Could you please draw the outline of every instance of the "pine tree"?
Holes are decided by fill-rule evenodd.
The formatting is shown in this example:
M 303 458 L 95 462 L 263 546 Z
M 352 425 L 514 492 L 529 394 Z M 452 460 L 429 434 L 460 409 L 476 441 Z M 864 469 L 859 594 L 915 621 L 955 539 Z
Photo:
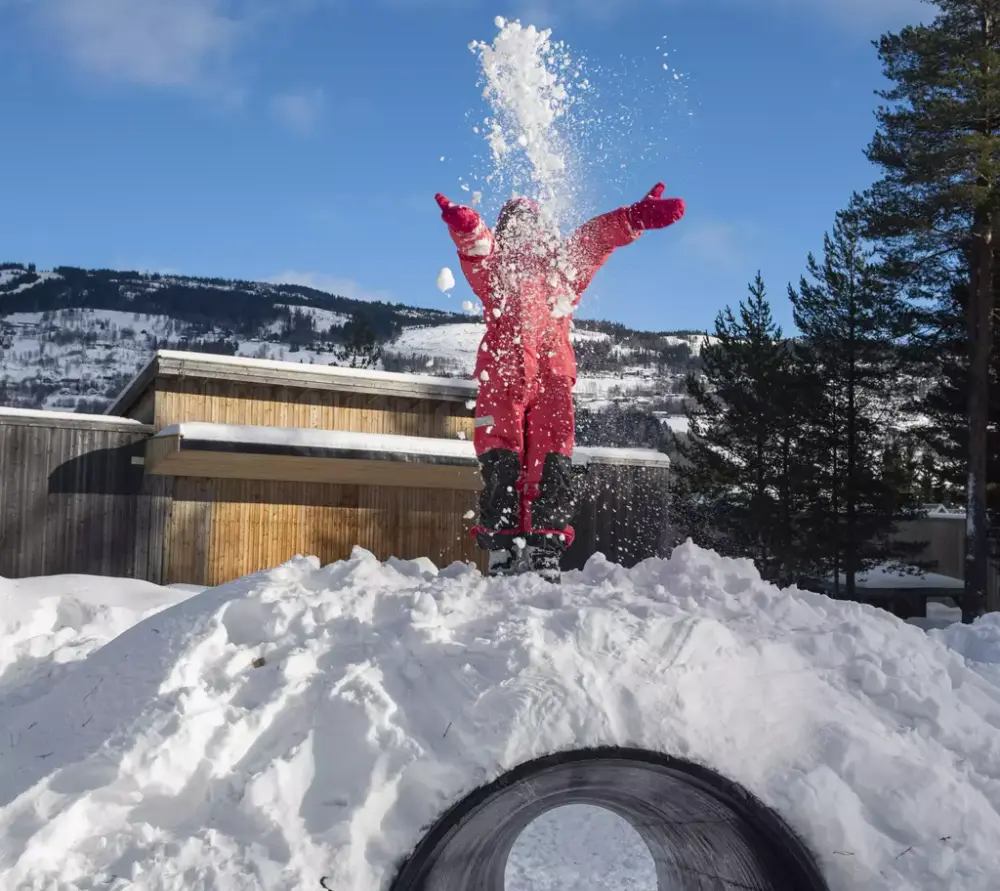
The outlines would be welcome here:
M 1000 0 L 937 0 L 939 13 L 930 25 L 910 27 L 882 36 L 877 45 L 884 73 L 894 85 L 879 95 L 889 103 L 877 110 L 878 128 L 867 154 L 884 174 L 868 194 L 868 232 L 886 253 L 887 267 L 914 298 L 950 299 L 950 286 L 957 271 L 968 283 L 964 312 L 967 378 L 967 414 L 966 499 L 968 516 L 963 614 L 966 620 L 984 609 L 1000 609 L 998 602 L 986 603 L 989 554 L 987 507 L 989 384 L 993 334 L 995 247 L 1000 228 Z
M 934 383 L 920 403 L 920 408 L 930 422 L 921 438 L 933 459 L 933 468 L 927 471 L 936 485 L 935 500 L 949 501 L 960 495 L 968 445 L 968 427 L 966 415 L 968 384 L 967 345 L 964 335 L 963 316 L 968 290 L 966 281 L 958 280 L 952 290 L 950 301 L 939 308 L 935 335 L 927 347 L 929 366 Z M 1000 351 L 994 349 L 991 358 L 990 380 L 987 481 L 990 551 L 995 561 L 1000 559 Z M 994 313 L 994 339 L 1000 332 L 1000 318 Z
M 801 277 L 798 291 L 789 286 L 794 321 L 802 336 L 798 349 L 803 362 L 821 382 L 822 394 L 810 401 L 812 422 L 807 428 L 815 444 L 819 490 L 808 523 L 814 534 L 816 551 L 826 554 L 836 591 L 843 571 L 846 599 L 856 599 L 856 576 L 870 567 L 915 552 L 914 545 L 892 546 L 891 534 L 899 521 L 916 518 L 919 510 L 909 482 L 900 472 L 900 458 L 885 462 L 897 450 L 888 436 L 902 409 L 900 357 L 911 316 L 908 305 L 879 278 L 871 249 L 863 244 L 857 200 L 836 216 L 833 231 L 824 237 L 824 258 L 822 264 L 810 253 L 807 262 L 808 277 Z
M 738 317 L 728 307 L 715 319 L 715 343 L 702 347 L 703 376 L 688 375 L 687 391 L 691 400 L 689 436 L 677 444 L 672 503 L 673 520 L 678 538 L 690 538 L 725 555 L 751 558 L 765 578 L 785 581 L 798 572 L 801 552 L 794 532 L 799 493 L 791 487 L 801 476 L 796 470 L 797 448 L 795 388 L 790 379 L 794 357 L 772 317 L 764 284 L 758 272 L 748 300 L 739 304 Z

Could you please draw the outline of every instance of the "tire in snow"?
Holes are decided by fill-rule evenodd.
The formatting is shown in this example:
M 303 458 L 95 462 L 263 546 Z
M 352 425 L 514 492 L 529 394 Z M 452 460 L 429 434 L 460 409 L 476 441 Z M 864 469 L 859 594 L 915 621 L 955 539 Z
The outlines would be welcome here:
M 605 748 L 558 753 L 524 764 L 464 797 L 435 823 L 398 870 L 389 891 L 503 891 L 507 858 L 521 831 L 543 813 L 572 803 L 600 806 L 625 819 L 642 837 L 655 863 L 659 891 L 829 891 L 813 855 L 786 822 L 747 791 L 708 768 L 683 760 L 639 749 Z

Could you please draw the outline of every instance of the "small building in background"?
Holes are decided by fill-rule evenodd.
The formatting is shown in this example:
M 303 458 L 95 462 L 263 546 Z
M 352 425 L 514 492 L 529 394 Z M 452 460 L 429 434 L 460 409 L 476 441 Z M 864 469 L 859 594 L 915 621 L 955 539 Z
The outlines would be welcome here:
M 280 563 L 298 554 L 315 554 L 325 563 L 348 557 L 355 545 L 371 550 L 379 559 L 428 557 L 437 564 L 484 560 L 470 535 L 481 483 L 472 443 L 476 383 L 471 381 L 164 350 L 156 354 L 103 416 L 0 410 L 0 574 L 13 577 L 68 572 L 132 576 L 159 583 L 218 584 Z M 648 449 L 577 449 L 574 459 L 581 493 L 574 544 L 564 556 L 564 569 L 580 568 L 596 551 L 625 566 L 666 552 L 668 457 Z

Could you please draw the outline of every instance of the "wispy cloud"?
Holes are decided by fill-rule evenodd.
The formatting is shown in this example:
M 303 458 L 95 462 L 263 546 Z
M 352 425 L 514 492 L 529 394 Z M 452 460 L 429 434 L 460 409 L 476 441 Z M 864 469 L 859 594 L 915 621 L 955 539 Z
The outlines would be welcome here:
M 334 276 L 323 273 L 306 271 L 288 270 L 265 280 L 273 284 L 288 284 L 299 285 L 350 299 L 369 301 L 392 301 L 392 297 L 388 292 L 368 289 L 352 279 Z
M 238 44 L 246 35 L 247 21 L 236 14 L 247 9 L 245 4 L 228 13 L 222 0 L 46 0 L 40 0 L 37 8 L 48 31 L 76 64 L 84 70 L 111 79 L 155 87 L 201 87 L 227 64 Z
M 271 102 L 271 110 L 278 120 L 290 128 L 302 134 L 306 134 L 312 131 L 322 114 L 324 106 L 324 95 L 322 90 L 317 88 L 309 91 L 284 93 L 274 97 Z

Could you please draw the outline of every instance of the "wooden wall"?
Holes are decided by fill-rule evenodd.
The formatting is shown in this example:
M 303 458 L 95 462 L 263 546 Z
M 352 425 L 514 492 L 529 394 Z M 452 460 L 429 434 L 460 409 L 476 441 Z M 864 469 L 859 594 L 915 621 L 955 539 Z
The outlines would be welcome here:
M 141 458 L 149 429 L 136 425 L 89 423 L 67 419 L 0 417 L 0 576 L 15 577 L 69 573 L 81 573 L 117 576 L 145 576 L 147 567 L 135 565 L 134 543 L 136 526 L 148 505 L 141 495 L 143 488 L 143 467 L 131 459 Z
M 899 541 L 916 542 L 926 542 L 927 546 L 919 558 L 926 560 L 933 561 L 937 564 L 931 571 L 947 576 L 963 580 L 965 576 L 965 552 L 966 522 L 964 516 L 932 515 L 918 520 L 900 524 L 896 537 Z M 995 563 L 990 568 L 988 579 L 988 588 L 991 596 L 995 596 L 1000 586 L 1000 573 Z
M 477 549 L 469 531 L 474 522 L 463 515 L 476 507 L 478 493 L 473 491 L 176 477 L 168 479 L 173 494 L 164 541 L 163 572 L 155 582 L 215 585 L 279 564 L 298 554 L 316 555 L 325 563 L 347 558 L 356 544 L 368 549 L 383 561 L 392 556 L 404 559 L 426 556 L 441 568 L 455 561 L 472 561 L 485 568 L 485 554 Z M 649 556 L 665 554 L 666 476 L 664 469 L 595 464 L 576 478 L 582 495 L 576 523 L 577 539 L 564 557 L 564 569 L 581 568 L 592 553 L 599 550 L 610 559 L 628 567 Z
M 473 523 L 463 517 L 476 504 L 477 493 L 471 491 L 214 479 L 177 477 L 167 479 L 172 485 L 172 501 L 164 543 L 164 568 L 161 583 L 219 584 L 281 563 L 299 554 L 318 556 L 324 564 L 348 557 L 356 544 L 371 551 L 380 559 L 428 557 L 440 567 L 455 561 L 483 561 L 468 530 Z
M 471 440 L 473 433 L 473 410 L 461 402 L 374 395 L 190 377 L 186 378 L 161 378 L 156 381 L 154 425 L 158 431 L 174 423 L 203 422 L 243 425 L 291 427 L 391 434 L 454 439 L 462 432 Z
M 576 534 L 575 541 L 565 554 L 562 564 L 564 569 L 580 569 L 592 554 L 600 552 L 613 562 L 629 568 L 647 557 L 668 555 L 669 549 L 666 538 L 668 497 L 668 468 L 602 464 L 593 464 L 577 474 L 577 484 L 580 495 L 576 518 L 573 523 Z

